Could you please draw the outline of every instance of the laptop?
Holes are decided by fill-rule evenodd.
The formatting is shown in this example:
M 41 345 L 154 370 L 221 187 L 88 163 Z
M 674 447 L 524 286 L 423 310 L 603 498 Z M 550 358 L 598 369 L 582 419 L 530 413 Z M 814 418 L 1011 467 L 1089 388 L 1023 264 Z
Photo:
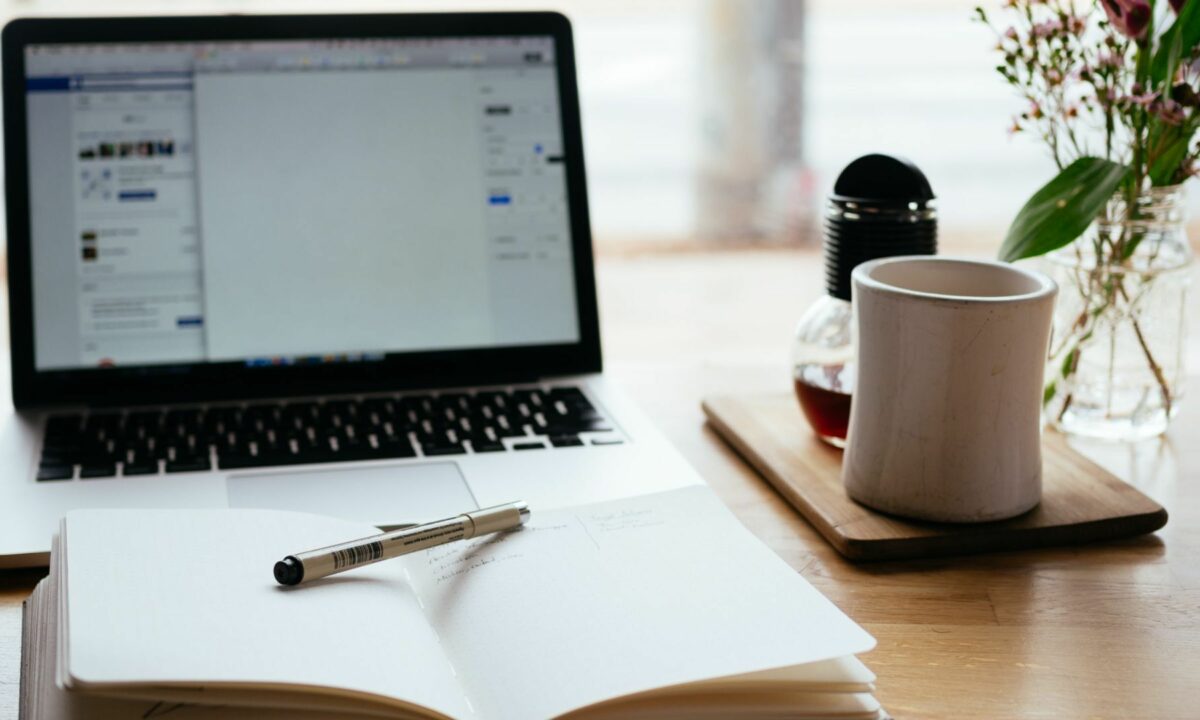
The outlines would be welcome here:
M 391 527 L 523 498 L 535 510 L 658 491 L 702 482 L 637 409 L 603 377 L 571 30 L 565 17 L 551 13 L 22 19 L 6 25 L 2 39 L 12 391 L 13 407 L 0 422 L 0 567 L 43 565 L 59 517 L 80 507 L 197 507 L 274 508 L 330 514 Z

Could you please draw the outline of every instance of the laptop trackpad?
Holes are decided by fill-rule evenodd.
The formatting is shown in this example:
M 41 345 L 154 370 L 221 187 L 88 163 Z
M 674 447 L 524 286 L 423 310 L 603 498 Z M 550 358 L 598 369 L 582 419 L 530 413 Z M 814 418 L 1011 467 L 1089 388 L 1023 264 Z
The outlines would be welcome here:
M 233 474 L 226 480 L 230 507 L 290 510 L 328 515 L 385 526 L 444 518 L 478 508 L 456 463 L 455 462 L 362 467 L 345 469 L 280 470 Z

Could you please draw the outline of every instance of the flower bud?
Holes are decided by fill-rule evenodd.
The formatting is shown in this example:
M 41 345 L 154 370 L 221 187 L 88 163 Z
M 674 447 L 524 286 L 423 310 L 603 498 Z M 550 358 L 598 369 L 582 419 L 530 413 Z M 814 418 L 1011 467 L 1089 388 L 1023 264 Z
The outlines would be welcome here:
M 1151 8 L 1145 0 L 1099 0 L 1113 26 L 1122 34 L 1132 39 L 1139 40 L 1143 39 L 1151 18 Z
M 1193 107 L 1200 106 L 1200 96 L 1190 84 L 1186 83 L 1178 83 L 1171 89 L 1171 99 L 1185 107 Z

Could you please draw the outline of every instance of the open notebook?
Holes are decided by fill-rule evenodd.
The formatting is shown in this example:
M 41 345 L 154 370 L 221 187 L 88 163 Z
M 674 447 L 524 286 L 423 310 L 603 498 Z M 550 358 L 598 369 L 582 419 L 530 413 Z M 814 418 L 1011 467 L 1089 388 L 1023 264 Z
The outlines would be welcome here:
M 742 527 L 707 487 L 694 487 L 647 496 L 534 514 L 524 529 L 439 547 L 291 588 L 276 585 L 270 567 L 287 554 L 374 533 L 373 527 L 319 516 L 262 510 L 91 510 L 67 515 L 54 544 L 50 574 L 36 589 L 26 608 L 21 701 L 22 718 L 279 718 L 380 716 L 398 718 L 693 718 L 716 717 L 877 718 L 871 672 L 852 655 L 871 649 L 875 641 Z

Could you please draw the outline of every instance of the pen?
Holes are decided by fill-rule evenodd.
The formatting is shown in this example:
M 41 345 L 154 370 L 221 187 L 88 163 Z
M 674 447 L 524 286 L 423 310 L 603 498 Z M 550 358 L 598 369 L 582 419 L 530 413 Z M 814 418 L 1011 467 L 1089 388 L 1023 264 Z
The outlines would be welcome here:
M 379 534 L 288 556 L 274 565 L 274 577 L 282 585 L 290 586 L 443 544 L 518 527 L 525 523 L 531 515 L 526 502 L 518 501 L 469 512 L 449 518 Z

